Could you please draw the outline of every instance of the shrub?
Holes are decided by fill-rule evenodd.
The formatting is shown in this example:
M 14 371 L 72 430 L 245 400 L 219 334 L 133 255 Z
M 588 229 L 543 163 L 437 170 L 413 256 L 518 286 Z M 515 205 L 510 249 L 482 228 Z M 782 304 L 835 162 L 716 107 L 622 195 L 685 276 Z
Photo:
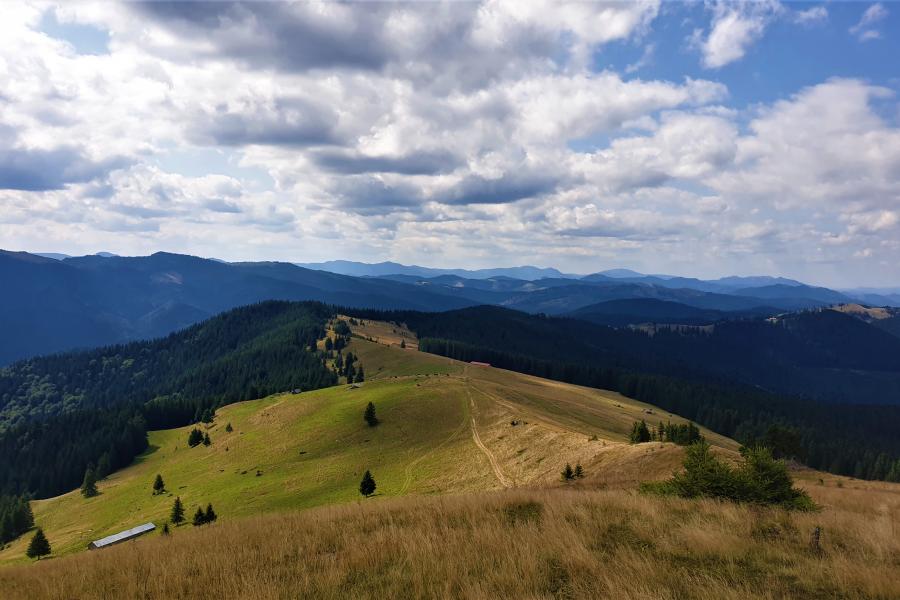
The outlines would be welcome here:
M 674 474 L 672 478 L 663 482 L 642 484 L 641 488 L 644 492 L 678 496 L 686 498 L 706 497 L 757 504 L 775 505 L 791 510 L 817 510 L 816 506 L 805 491 L 793 487 L 793 481 L 783 461 L 774 459 L 768 448 L 758 447 L 746 449 L 742 452 L 743 462 L 735 468 L 712 455 L 708 442 L 700 441 L 688 447 L 683 464 L 684 470 Z

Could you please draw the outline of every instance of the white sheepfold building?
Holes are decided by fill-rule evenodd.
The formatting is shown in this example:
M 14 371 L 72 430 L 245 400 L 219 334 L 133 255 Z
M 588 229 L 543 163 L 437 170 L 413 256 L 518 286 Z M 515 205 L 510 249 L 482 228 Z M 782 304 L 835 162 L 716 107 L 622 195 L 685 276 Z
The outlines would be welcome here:
M 97 549 L 106 547 L 138 537 L 148 532 L 152 531 L 157 527 L 152 523 L 147 523 L 130 529 L 93 541 L 88 545 L 88 549 Z

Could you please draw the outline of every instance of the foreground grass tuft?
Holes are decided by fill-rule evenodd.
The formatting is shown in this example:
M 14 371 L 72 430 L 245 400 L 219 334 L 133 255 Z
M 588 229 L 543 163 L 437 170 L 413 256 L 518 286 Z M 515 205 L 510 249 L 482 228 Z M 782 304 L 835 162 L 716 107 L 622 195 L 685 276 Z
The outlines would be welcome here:
M 867 492 L 868 503 L 833 487 L 815 491 L 829 507 L 818 514 L 702 500 L 636 495 L 622 491 L 592 491 L 576 489 L 520 490 L 465 495 L 389 499 L 218 523 L 170 537 L 156 536 L 104 550 L 0 570 L 0 585 L 4 599 L 81 598 L 240 598 L 251 600 L 304 597 L 327 598 L 500 598 L 744 599 L 749 598 L 900 598 L 900 541 L 891 534 L 879 507 L 898 508 L 897 490 Z M 821 554 L 810 553 L 807 536 L 817 525 L 823 532 Z

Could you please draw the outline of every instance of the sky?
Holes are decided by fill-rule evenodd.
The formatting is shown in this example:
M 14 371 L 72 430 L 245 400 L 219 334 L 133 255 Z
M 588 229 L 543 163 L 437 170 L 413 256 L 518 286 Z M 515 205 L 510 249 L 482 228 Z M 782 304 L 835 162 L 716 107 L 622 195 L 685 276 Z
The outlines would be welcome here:
M 615 268 L 712 278 L 726 275 L 777 274 L 833 287 L 900 286 L 900 2 L 689 2 L 567 3 L 524 0 L 444 3 L 6 2 L 0 22 L 0 248 L 35 252 L 145 254 L 163 250 L 231 260 L 315 261 L 337 259 L 473 268 L 534 264 L 580 274 Z

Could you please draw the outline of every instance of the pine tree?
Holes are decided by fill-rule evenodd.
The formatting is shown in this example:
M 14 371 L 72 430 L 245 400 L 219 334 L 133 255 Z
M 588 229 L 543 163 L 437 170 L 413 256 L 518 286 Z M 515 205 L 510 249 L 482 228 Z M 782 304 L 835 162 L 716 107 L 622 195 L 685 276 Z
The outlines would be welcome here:
M 379 424 L 379 420 L 376 415 L 375 407 L 373 403 L 369 402 L 365 410 L 364 419 L 371 428 Z
M 575 479 L 580 479 L 584 477 L 584 471 L 582 466 L 579 462 L 574 469 L 574 473 L 573 475 Z
M 634 423 L 630 437 L 631 443 L 642 443 L 651 441 L 651 437 L 649 429 L 646 424 L 644 420 Z
M 230 422 L 229 421 L 226 425 L 225 430 L 228 434 L 229 433 L 233 432 L 233 428 Z
M 171 512 L 171 521 L 177 525 L 184 521 L 184 508 L 179 496 L 175 498 Z
M 214 511 L 210 502 L 207 506 L 206 511 L 204 515 L 204 519 L 206 523 L 211 523 L 217 520 L 217 515 Z
M 205 513 L 202 508 L 198 507 L 196 512 L 193 518 L 193 526 L 200 526 L 206 523 Z
M 93 467 L 89 466 L 86 470 L 81 488 L 81 492 L 84 497 L 87 498 L 93 497 L 98 495 L 98 491 L 96 485 L 96 476 Z
M 208 433 L 205 433 L 202 442 L 204 446 L 209 446 L 211 445 L 211 441 L 209 436 Z
M 110 454 L 109 452 L 104 452 L 98 461 L 95 473 L 97 480 L 101 480 L 108 476 L 112 472 Z
M 566 463 L 565 467 L 561 473 L 562 481 L 571 481 L 574 477 L 574 472 L 570 464 Z
M 50 544 L 41 528 L 38 528 L 31 540 L 26 552 L 26 557 L 40 559 L 40 557 L 51 554 L 51 548 Z
M 361 481 L 359 488 L 360 493 L 364 496 L 368 497 L 375 493 L 376 487 L 376 483 L 369 470 L 366 471 Z
M 188 443 L 189 447 L 194 447 L 198 445 L 203 442 L 203 434 L 198 428 L 193 428 L 189 434 Z
M 14 539 L 16 535 L 12 514 L 6 513 L 0 521 L 0 544 L 3 544 Z
M 153 491 L 154 495 L 162 494 L 165 490 L 165 485 L 163 479 L 160 474 L 157 474 L 153 484 Z

